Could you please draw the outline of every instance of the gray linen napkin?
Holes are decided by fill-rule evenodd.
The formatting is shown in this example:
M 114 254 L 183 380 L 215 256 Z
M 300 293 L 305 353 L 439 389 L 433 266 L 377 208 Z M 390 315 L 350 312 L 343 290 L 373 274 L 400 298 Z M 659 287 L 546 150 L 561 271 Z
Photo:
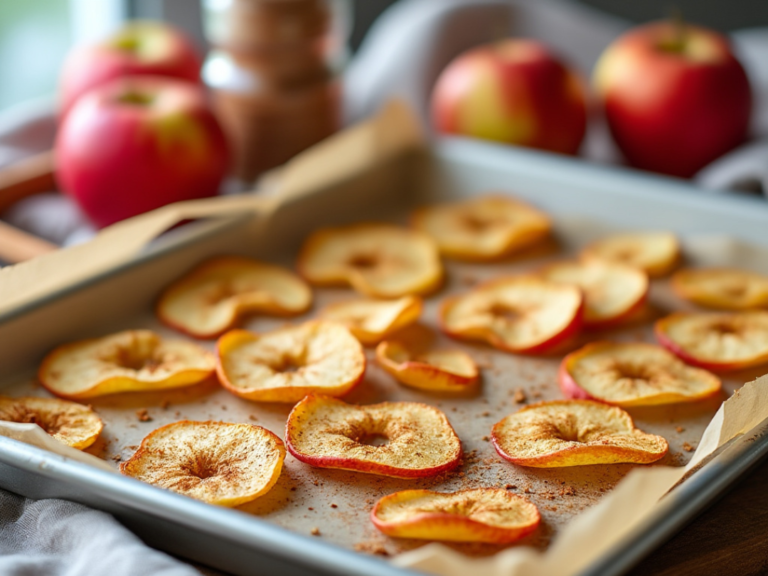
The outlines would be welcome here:
M 134 576 L 148 574 L 155 576 L 200 576 L 199 572 L 160 552 L 150 549 L 111 516 L 75 503 L 55 499 L 34 501 L 0 490 L 0 573 L 4 576 Z

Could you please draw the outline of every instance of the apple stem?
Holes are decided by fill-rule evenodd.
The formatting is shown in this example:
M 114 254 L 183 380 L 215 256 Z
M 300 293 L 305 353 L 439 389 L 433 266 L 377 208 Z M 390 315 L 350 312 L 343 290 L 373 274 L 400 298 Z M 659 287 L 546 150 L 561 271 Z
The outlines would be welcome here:
M 669 13 L 669 19 L 673 32 L 673 36 L 670 45 L 671 51 L 677 52 L 681 52 L 684 48 L 686 37 L 685 21 L 684 20 L 682 11 L 679 6 L 675 5 L 670 8 Z
M 496 21 L 493 25 L 491 36 L 492 42 L 500 42 L 509 37 L 509 29 L 506 21 Z

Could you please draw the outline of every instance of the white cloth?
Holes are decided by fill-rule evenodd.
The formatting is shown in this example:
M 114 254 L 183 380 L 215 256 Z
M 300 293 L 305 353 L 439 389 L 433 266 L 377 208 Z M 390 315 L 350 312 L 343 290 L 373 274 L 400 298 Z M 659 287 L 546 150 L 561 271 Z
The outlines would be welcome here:
M 394 6 L 375 23 L 346 73 L 345 95 L 348 120 L 355 120 L 369 115 L 390 97 L 397 96 L 408 101 L 426 122 L 430 90 L 441 70 L 458 54 L 471 46 L 492 41 L 506 35 L 538 38 L 552 46 L 588 78 L 603 48 L 632 24 L 587 7 L 563 0 L 403 0 Z M 752 82 L 755 103 L 752 126 L 753 141 L 733 151 L 704 168 L 693 180 L 700 186 L 718 191 L 759 189 L 768 194 L 768 67 L 768 28 L 756 28 L 733 33 L 732 40 Z M 591 123 L 580 156 L 598 162 L 619 162 L 622 157 L 611 141 L 605 128 L 599 120 Z
M 147 548 L 140 540 L 108 514 L 75 503 L 59 500 L 30 500 L 0 490 L 0 573 L 4 576 L 92 576 L 96 575 L 127 576 L 147 575 L 160 576 L 200 576 L 199 572 L 160 552 Z

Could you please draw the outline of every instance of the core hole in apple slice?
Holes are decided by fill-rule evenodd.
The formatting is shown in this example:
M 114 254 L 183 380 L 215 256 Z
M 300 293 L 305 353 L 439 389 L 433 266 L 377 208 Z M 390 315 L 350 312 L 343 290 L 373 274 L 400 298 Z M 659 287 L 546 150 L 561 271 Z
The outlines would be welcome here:
M 434 407 L 414 402 L 384 402 L 379 404 L 360 406 L 348 404 L 328 396 L 308 395 L 294 406 L 287 420 L 285 436 L 286 446 L 294 457 L 310 466 L 341 469 L 400 478 L 430 477 L 455 468 L 460 462 L 462 452 L 461 443 L 444 413 Z M 371 442 L 370 437 L 383 437 L 385 441 Z
M 560 262 L 545 267 L 541 272 L 542 277 L 550 281 L 578 286 L 584 293 L 585 302 L 584 315 L 584 326 L 599 328 L 612 326 L 630 318 L 644 305 L 649 289 L 649 278 L 643 271 L 625 265 L 597 260 L 581 260 Z
M 662 345 L 687 363 L 714 371 L 727 371 L 747 368 L 768 363 L 768 311 L 742 311 L 741 312 L 707 313 L 675 313 L 656 322 L 655 331 L 657 338 Z
M 506 351 L 522 353 L 545 353 L 577 333 L 581 324 L 583 300 L 581 290 L 574 286 L 552 282 L 533 276 L 519 276 L 496 280 L 479 286 L 466 294 L 445 300 L 440 311 L 440 321 L 443 331 L 449 335 L 461 339 L 480 340 Z
M 59 399 L 34 397 L 19 397 L 13 398 L 0 396 L 0 421 L 36 424 L 52 437 L 66 445 L 78 449 L 85 449 L 93 444 L 103 429 L 103 423 L 97 414 L 89 407 L 77 403 Z
M 688 366 L 674 355 L 660 346 L 644 343 L 625 343 L 600 342 L 590 344 L 566 356 L 560 365 L 559 378 L 560 387 L 567 398 L 589 398 L 624 407 L 654 405 L 696 401 L 716 394 L 721 388 L 721 382 L 715 375 L 705 370 Z
M 582 259 L 597 259 L 630 266 L 641 269 L 651 277 L 658 277 L 666 275 L 675 267 L 681 258 L 679 241 L 674 234 L 667 232 L 636 232 L 611 235 L 592 243 L 581 252 Z
M 403 343 L 396 341 L 384 341 L 377 346 L 376 357 L 378 364 L 403 384 L 420 389 L 436 391 L 462 391 L 477 383 L 480 375 L 476 364 L 469 355 L 459 350 L 446 350 L 436 349 L 418 353 L 408 349 Z
M 394 537 L 457 542 L 481 542 L 497 544 L 507 544 L 518 540 L 535 531 L 542 520 L 535 505 L 522 496 L 511 493 L 504 489 L 486 487 L 444 493 L 427 490 L 403 490 L 381 498 L 374 507 L 371 513 L 372 522 L 382 533 Z
M 280 476 L 285 456 L 284 444 L 275 434 L 259 426 L 241 423 L 180 421 L 160 427 L 145 437 L 135 454 L 119 466 L 123 474 L 153 485 L 176 492 L 207 503 L 232 507 L 251 501 L 268 492 L 275 484 Z
M 450 257 L 467 260 L 483 260 L 496 259 L 530 246 L 544 239 L 550 234 L 551 222 L 547 215 L 525 203 L 508 196 L 490 195 L 462 201 L 423 208 L 415 212 L 412 217 L 412 226 L 434 238 L 443 254 Z
M 311 290 L 301 278 L 281 267 L 241 257 L 225 256 L 206 261 L 168 287 L 162 294 L 156 306 L 156 314 L 162 322 L 182 332 L 198 338 L 214 338 L 234 326 L 242 315 L 254 313 L 277 315 L 299 314 L 307 310 L 311 304 L 312 298 Z
M 395 300 L 373 300 L 367 299 L 340 302 L 327 307 L 320 313 L 319 317 L 345 325 L 359 341 L 365 345 L 375 345 L 391 334 L 416 322 L 421 314 L 423 306 L 421 298 L 409 295 Z
M 697 269 L 682 269 L 672 277 L 672 287 L 679 296 L 696 304 L 712 308 L 731 310 L 742 310 L 768 307 L 768 277 L 752 272 L 743 270 L 720 268 L 701 268 Z
M 216 369 L 222 386 L 237 396 L 251 400 L 269 402 L 297 402 L 309 393 L 320 393 L 331 396 L 340 396 L 346 394 L 362 380 L 366 367 L 366 360 L 362 346 L 346 327 L 330 321 L 311 321 L 297 326 L 293 326 L 262 334 L 239 330 L 229 332 L 220 338 L 217 344 L 218 358 Z
M 88 398 L 121 392 L 151 391 L 193 385 L 210 377 L 215 369 L 215 357 L 201 347 L 191 342 L 163 339 L 154 332 L 147 330 L 130 330 L 99 338 L 86 340 L 60 346 L 46 356 L 38 371 L 38 379 L 49 391 L 58 396 L 75 399 Z
M 564 400 L 537 403 L 526 407 L 496 423 L 492 431 L 492 440 L 499 455 L 510 462 L 522 466 L 546 468 L 619 463 L 652 463 L 664 457 L 668 451 L 668 442 L 663 438 L 637 429 L 628 413 L 618 407 L 588 400 Z
M 443 270 L 437 246 L 429 236 L 417 231 L 384 224 L 358 224 L 349 226 L 321 230 L 311 235 L 304 244 L 299 256 L 297 266 L 300 272 L 309 282 L 319 285 L 350 285 L 359 292 L 375 298 L 397 298 L 408 295 L 429 293 L 439 286 L 443 277 Z

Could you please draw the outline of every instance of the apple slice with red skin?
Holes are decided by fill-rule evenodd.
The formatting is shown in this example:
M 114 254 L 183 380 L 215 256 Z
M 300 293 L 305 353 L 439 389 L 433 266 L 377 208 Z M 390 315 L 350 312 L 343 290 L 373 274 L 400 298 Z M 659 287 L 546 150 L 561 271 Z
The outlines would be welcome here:
M 148 434 L 132 457 L 119 466 L 123 474 L 153 485 L 211 504 L 232 507 L 251 501 L 267 493 L 276 483 L 282 470 L 285 453 L 284 443 L 271 431 L 256 425 L 241 423 L 179 421 L 161 427 Z
M 462 260 L 479 261 L 497 259 L 533 245 L 549 236 L 551 228 L 551 222 L 547 215 L 523 202 L 508 196 L 494 195 L 474 198 L 457 202 L 426 207 L 415 212 L 411 219 L 413 227 L 430 235 L 436 241 L 443 255 Z
M 738 312 L 676 313 L 655 322 L 655 333 L 660 344 L 689 364 L 713 371 L 729 371 L 747 368 L 768 363 L 768 311 L 742 311 Z
M 641 269 L 650 277 L 658 277 L 665 276 L 677 265 L 681 258 L 680 244 L 676 236 L 669 232 L 632 232 L 611 235 L 590 244 L 580 253 L 583 260 L 596 259 L 630 266 Z
M 403 384 L 420 389 L 436 391 L 462 391 L 475 384 L 479 379 L 479 370 L 472 358 L 467 354 L 459 350 L 430 350 L 420 354 L 416 354 L 408 349 L 405 345 L 397 341 L 383 341 L 376 348 L 376 358 L 379 365 Z
M 581 327 L 583 303 L 582 291 L 574 286 L 552 282 L 533 276 L 517 276 L 499 279 L 481 285 L 466 294 L 444 300 L 441 307 L 439 320 L 442 330 L 450 336 L 460 339 L 485 341 L 495 347 L 508 352 L 535 354 L 548 352 L 575 335 Z
M 768 307 L 768 277 L 750 271 L 722 268 L 708 268 L 692 269 L 682 269 L 672 277 L 672 288 L 679 296 L 696 304 L 712 308 L 731 310 L 742 310 L 762 308 Z
M 597 342 L 589 344 L 565 357 L 561 364 L 559 372 L 559 385 L 566 398 L 579 399 L 592 399 L 624 407 L 654 405 L 696 401 L 717 394 L 722 387 L 718 377 L 705 370 L 688 366 L 669 351 L 657 345 L 645 343 L 629 343 Z
M 103 337 L 66 344 L 55 349 L 46 356 L 38 370 L 38 378 L 43 386 L 57 396 L 73 399 L 81 399 L 122 392 L 145 392 L 193 385 L 209 378 L 215 371 L 215 359 L 213 355 L 195 343 L 178 340 L 166 340 L 150 330 L 129 330 Z
M 486 487 L 444 493 L 427 490 L 403 490 L 381 498 L 371 511 L 371 519 L 376 528 L 388 536 L 404 538 L 460 542 L 481 542 L 495 544 L 508 544 L 527 536 L 538 528 L 541 518 L 536 506 L 527 499 L 501 488 Z
M 423 301 L 417 296 L 408 295 L 396 300 L 356 300 L 340 302 L 326 307 L 320 314 L 321 318 L 345 325 L 360 342 L 365 345 L 375 345 L 391 334 L 417 321 L 423 309 Z
M 433 476 L 455 468 L 460 462 L 462 454 L 461 442 L 443 412 L 426 404 L 411 402 L 387 402 L 363 406 L 352 405 L 327 396 L 308 395 L 293 407 L 286 424 L 285 441 L 289 452 L 300 461 L 315 467 L 340 469 L 401 478 L 420 478 Z M 378 437 L 386 442 L 378 446 L 373 444 Z
M 253 401 L 294 403 L 311 393 L 320 393 L 330 396 L 342 396 L 354 388 L 363 378 L 366 367 L 366 360 L 363 348 L 356 338 L 341 324 L 324 321 L 312 321 L 296 326 L 291 326 L 263 334 L 257 334 L 243 330 L 230 331 L 219 339 L 217 346 L 218 357 L 216 368 L 222 386 L 237 396 Z
M 501 457 L 517 465 L 542 468 L 621 463 L 652 463 L 664 457 L 668 451 L 668 443 L 664 438 L 636 429 L 631 416 L 619 407 L 588 400 L 563 400 L 537 403 L 523 408 L 494 425 L 492 432 L 492 442 Z
M 624 265 L 596 260 L 558 262 L 544 268 L 541 272 L 542 277 L 553 282 L 575 285 L 584 291 L 585 303 L 583 320 L 585 327 L 604 328 L 614 326 L 632 317 L 641 310 L 646 301 L 649 288 L 649 280 L 644 271 Z
M 208 339 L 215 338 L 232 328 L 243 315 L 254 313 L 261 313 L 273 315 L 290 315 L 302 313 L 310 307 L 312 300 L 312 291 L 300 277 L 281 267 L 238 256 L 222 256 L 205 261 L 164 290 L 156 306 L 156 315 L 165 324 L 195 338 Z
M 407 295 L 426 294 L 432 292 L 442 283 L 443 269 L 437 245 L 432 239 L 424 233 L 386 224 L 363 223 L 335 228 L 322 229 L 314 233 L 305 241 L 298 258 L 297 267 L 301 275 L 311 283 L 319 286 L 350 285 L 360 293 L 376 298 L 397 298 Z
M 55 439 L 71 447 L 82 450 L 92 445 L 97 439 L 103 428 L 103 423 L 97 414 L 88 406 L 64 400 L 52 398 L 28 397 L 19 397 L 13 398 L 0 396 L 0 421 L 36 424 Z

